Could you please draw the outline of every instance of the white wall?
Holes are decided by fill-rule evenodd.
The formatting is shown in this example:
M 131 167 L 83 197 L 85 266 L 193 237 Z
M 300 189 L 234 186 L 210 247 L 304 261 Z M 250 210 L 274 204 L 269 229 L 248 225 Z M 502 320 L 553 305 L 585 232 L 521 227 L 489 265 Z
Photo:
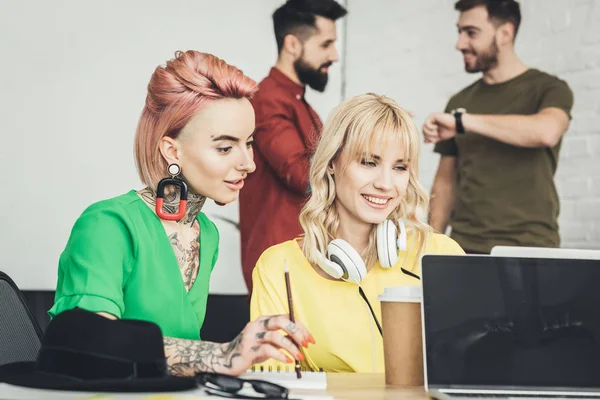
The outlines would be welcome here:
M 136 124 L 144 103 L 148 81 L 155 67 L 173 56 L 176 49 L 195 49 L 212 53 L 239 67 L 256 81 L 265 77 L 276 58 L 276 46 L 272 30 L 271 14 L 282 0 L 245 1 L 241 0 L 172 0 L 168 2 L 156 0 L 64 0 L 44 1 L 0 0 L 0 94 L 2 146 L 0 153 L 0 184 L 3 193 L 0 200 L 0 252 L 2 259 L 0 268 L 11 276 L 21 288 L 53 290 L 56 284 L 57 260 L 66 243 L 73 223 L 85 208 L 93 202 L 118 195 L 140 186 L 134 164 L 132 147 Z M 219 207 L 210 202 L 204 210 L 216 223 L 221 232 L 222 243 L 219 260 L 211 281 L 211 292 L 216 293 L 247 293 L 241 273 L 239 234 L 233 226 L 218 219 L 215 214 L 238 222 L 238 204 Z M 331 69 L 333 77 L 328 91 L 322 95 L 311 93 L 309 97 L 322 116 L 339 101 L 341 81 L 339 67 Z
M 575 100 L 572 124 L 564 139 L 556 180 L 562 205 L 560 222 L 563 247 L 600 248 L 600 23 L 600 0 L 521 0 L 522 22 L 517 39 L 517 52 L 526 64 L 556 75 L 567 81 L 574 92 Z M 346 66 L 346 94 L 350 96 L 370 91 L 388 95 L 416 114 L 416 121 L 419 129 L 429 112 L 442 111 L 450 96 L 479 77 L 464 72 L 460 53 L 454 49 L 457 36 L 456 25 L 458 13 L 454 11 L 455 0 L 381 0 L 369 2 L 361 0 L 349 0 L 348 5 Z M 432 151 L 432 145 L 425 145 L 420 165 L 421 181 L 429 189 L 436 171 L 439 157 Z

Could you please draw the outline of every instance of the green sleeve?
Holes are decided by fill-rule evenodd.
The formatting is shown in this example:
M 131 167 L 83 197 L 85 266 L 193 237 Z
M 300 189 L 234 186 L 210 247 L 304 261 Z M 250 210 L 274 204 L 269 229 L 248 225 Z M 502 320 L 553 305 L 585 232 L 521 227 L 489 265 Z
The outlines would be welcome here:
M 573 106 L 574 100 L 573 94 L 567 83 L 564 81 L 559 79 L 555 79 L 552 84 L 550 84 L 544 89 L 541 101 L 538 110 L 541 110 L 545 108 L 554 107 L 561 109 L 571 118 L 571 110 Z
M 125 310 L 123 295 L 123 289 L 130 273 L 135 256 L 134 241 L 124 213 L 114 209 L 100 209 L 91 207 L 82 214 L 75 224 L 65 249 L 59 260 L 58 280 L 54 306 L 49 311 L 49 316 L 53 317 L 64 311 L 77 307 L 94 312 L 106 312 L 120 318 Z
M 214 254 L 213 259 L 212 257 L 211 271 L 213 270 L 215 266 L 218 259 L 219 251 L 219 242 L 220 238 L 218 232 L 219 231 L 215 229 L 216 235 L 216 239 L 217 245 Z

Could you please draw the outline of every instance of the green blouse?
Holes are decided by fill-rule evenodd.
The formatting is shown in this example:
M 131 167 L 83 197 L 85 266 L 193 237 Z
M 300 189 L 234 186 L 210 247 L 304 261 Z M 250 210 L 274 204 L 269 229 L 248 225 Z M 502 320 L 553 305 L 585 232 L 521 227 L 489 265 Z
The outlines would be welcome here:
M 200 339 L 200 331 L 205 317 L 210 275 L 217 259 L 219 237 L 217 228 L 203 212 L 197 218 L 200 228 L 200 263 L 197 277 L 188 293 L 185 287 L 177 260 L 161 221 L 142 199 L 133 190 L 121 196 L 93 204 L 76 221 L 65 249 L 60 257 L 55 302 L 48 314 L 53 317 L 62 312 L 77 307 L 94 312 L 107 312 L 119 318 L 136 319 L 150 321 L 159 325 L 164 336 L 188 339 Z

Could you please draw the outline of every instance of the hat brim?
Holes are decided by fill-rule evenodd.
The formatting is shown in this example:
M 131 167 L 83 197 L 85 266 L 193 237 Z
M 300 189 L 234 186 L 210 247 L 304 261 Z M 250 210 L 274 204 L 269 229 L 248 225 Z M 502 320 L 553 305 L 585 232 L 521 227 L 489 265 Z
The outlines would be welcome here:
M 144 378 L 113 380 L 82 380 L 70 377 L 43 373 L 35 370 L 35 362 L 18 362 L 0 366 L 0 381 L 12 385 L 31 388 L 72 391 L 115 392 L 170 392 L 197 389 L 197 384 L 195 378 L 170 376 L 155 378 Z

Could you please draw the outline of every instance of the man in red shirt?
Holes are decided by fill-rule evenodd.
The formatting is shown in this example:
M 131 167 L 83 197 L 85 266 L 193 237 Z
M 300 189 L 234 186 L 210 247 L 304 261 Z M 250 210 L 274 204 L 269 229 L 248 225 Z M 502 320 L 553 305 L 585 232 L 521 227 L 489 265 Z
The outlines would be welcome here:
M 268 247 L 297 237 L 302 231 L 297 217 L 309 194 L 308 174 L 310 159 L 322 127 L 319 117 L 306 101 L 304 97 L 306 85 L 320 92 L 324 91 L 328 80 L 328 69 L 338 58 L 335 42 L 337 38 L 335 21 L 348 12 L 334 0 L 289 0 L 273 13 L 274 28 L 279 55 L 276 64 L 265 79 L 259 85 L 259 90 L 252 102 L 256 113 L 255 153 L 256 171 L 248 176 L 246 183 L 240 194 L 240 218 L 242 269 L 250 295 L 252 291 L 252 272 L 259 257 Z

